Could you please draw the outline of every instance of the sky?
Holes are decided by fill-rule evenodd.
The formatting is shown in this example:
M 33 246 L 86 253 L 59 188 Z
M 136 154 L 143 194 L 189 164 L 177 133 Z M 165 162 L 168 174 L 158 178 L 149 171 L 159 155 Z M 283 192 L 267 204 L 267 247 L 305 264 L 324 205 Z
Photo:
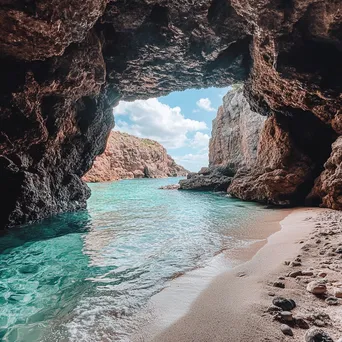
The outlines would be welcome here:
M 222 98 L 230 88 L 221 88 L 191 89 L 180 92 L 173 92 L 166 96 L 144 100 L 137 100 L 133 102 L 129 102 L 121 101 L 113 110 L 116 122 L 114 130 L 125 132 L 143 138 L 147 138 L 155 140 L 162 144 L 177 163 L 183 166 L 190 171 L 199 171 L 200 167 L 208 165 L 208 145 L 211 134 L 212 120 L 216 117 L 217 109 L 222 103 Z

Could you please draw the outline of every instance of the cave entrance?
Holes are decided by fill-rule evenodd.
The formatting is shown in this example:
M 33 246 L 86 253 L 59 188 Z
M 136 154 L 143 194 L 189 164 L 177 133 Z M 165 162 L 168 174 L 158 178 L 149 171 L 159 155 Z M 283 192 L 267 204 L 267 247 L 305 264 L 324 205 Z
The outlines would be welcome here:
M 212 126 L 212 120 L 215 119 L 218 108 L 222 105 L 222 98 L 232 87 L 220 88 L 212 88 L 202 89 L 190 89 L 183 91 L 177 91 L 161 97 L 144 100 L 137 100 L 132 102 L 120 101 L 113 111 L 116 123 L 114 131 L 124 132 L 137 137 L 147 139 L 151 139 L 156 141 L 166 148 L 168 152 L 175 161 L 190 171 L 197 172 L 202 167 L 208 165 L 208 149 Z

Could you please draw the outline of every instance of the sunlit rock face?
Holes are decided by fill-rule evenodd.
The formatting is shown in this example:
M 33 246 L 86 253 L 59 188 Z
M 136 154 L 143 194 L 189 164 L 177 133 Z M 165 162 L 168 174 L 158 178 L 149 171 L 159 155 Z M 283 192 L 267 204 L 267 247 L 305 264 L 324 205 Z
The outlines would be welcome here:
M 257 157 L 255 165 L 247 171 L 242 169 L 237 172 L 228 190 L 230 194 L 242 199 L 277 205 L 303 205 L 306 197 L 313 185 L 315 179 L 320 173 L 325 159 L 329 156 L 331 144 L 336 134 L 331 129 L 310 113 L 304 113 L 300 116 L 289 117 L 279 114 L 271 115 L 266 121 L 261 134 L 257 149 Z M 318 135 L 323 140 L 317 140 Z
M 257 150 L 260 138 L 266 119 L 267 118 L 251 110 L 249 104 L 243 94 L 243 89 L 240 85 L 237 89 L 229 91 L 224 97 L 222 106 L 218 110 L 216 118 L 213 121 L 212 135 L 209 146 L 209 166 L 217 167 L 229 165 L 232 172 L 236 173 L 240 169 L 250 169 L 256 164 L 257 154 Z
M 104 153 L 97 157 L 92 167 L 82 179 L 87 182 L 105 182 L 123 179 L 142 178 L 158 178 L 186 176 L 189 172 L 181 166 L 176 163 L 163 146 L 154 140 L 140 138 L 124 133 L 116 131 L 112 131 L 107 142 L 106 149 Z
M 0 214 L 0 225 L 28 222 L 59 212 L 84 208 L 89 191 L 81 178 L 91 166 L 96 155 L 103 152 L 108 135 L 113 125 L 112 108 L 120 98 L 128 100 L 158 96 L 169 92 L 193 87 L 224 86 L 240 81 L 245 81 L 245 95 L 253 110 L 261 114 L 274 115 L 287 117 L 283 135 L 289 134 L 289 149 L 295 148 L 288 127 L 296 126 L 298 131 L 312 132 L 312 116 L 333 131 L 327 135 L 324 129 L 313 130 L 324 146 L 342 132 L 341 108 L 342 4 L 339 0 L 197 0 L 133 0 L 51 1 L 43 0 L 15 1 L 1 0 L 0 21 L 1 34 L 0 41 L 1 61 L 0 100 L 0 161 L 1 187 L 7 202 Z M 335 195 L 331 199 L 322 204 L 334 208 Z M 290 163 L 284 163 L 283 173 L 288 173 Z M 327 151 L 319 154 L 319 162 L 326 157 Z M 305 147 L 304 155 L 316 160 L 308 154 L 309 147 Z M 315 175 L 319 167 L 313 167 Z M 298 152 L 292 151 L 290 158 Z

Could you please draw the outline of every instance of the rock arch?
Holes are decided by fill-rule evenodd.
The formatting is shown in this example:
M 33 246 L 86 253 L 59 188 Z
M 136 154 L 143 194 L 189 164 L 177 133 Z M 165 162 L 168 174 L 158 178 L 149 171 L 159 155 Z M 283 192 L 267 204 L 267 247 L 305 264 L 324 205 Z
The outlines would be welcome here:
M 131 100 L 152 97 L 187 88 L 228 85 L 238 81 L 245 81 L 245 95 L 254 110 L 266 115 L 284 116 L 295 125 L 299 122 L 304 130 L 311 130 L 310 120 L 297 120 L 304 112 L 315 116 L 337 136 L 342 133 L 341 107 L 342 43 L 342 5 L 340 0 L 135 0 L 58 0 L 49 1 L 43 0 L 11 1 L 3 0 L 0 12 L 1 89 L 0 138 L 0 186 L 5 203 L 0 213 L 0 225 L 14 225 L 39 219 L 56 213 L 85 207 L 90 191 L 80 178 L 90 167 L 96 155 L 103 151 L 109 132 L 113 126 L 112 108 L 119 99 Z M 336 180 L 338 173 L 331 172 L 317 183 L 318 203 L 329 194 L 329 201 L 323 201 L 324 205 L 340 209 L 339 192 L 321 184 L 332 178 Z M 279 163 L 285 175 L 290 165 Z M 294 127 L 291 123 L 277 127 Z M 325 140 L 325 133 L 317 138 Z

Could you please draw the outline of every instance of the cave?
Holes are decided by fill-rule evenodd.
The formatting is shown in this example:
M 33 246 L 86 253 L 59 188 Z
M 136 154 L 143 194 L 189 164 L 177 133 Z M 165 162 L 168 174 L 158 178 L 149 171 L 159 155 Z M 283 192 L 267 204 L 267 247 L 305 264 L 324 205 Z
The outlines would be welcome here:
M 103 152 L 110 131 L 114 125 L 112 109 L 120 99 L 128 101 L 164 95 L 176 90 L 214 86 L 221 87 L 238 82 L 245 82 L 244 92 L 253 109 L 261 114 L 269 116 L 269 133 L 273 123 L 279 131 L 267 149 L 271 152 L 286 149 L 287 153 L 274 153 L 280 158 L 271 166 L 261 162 L 257 171 L 248 175 L 249 182 L 258 179 L 264 182 L 257 197 L 246 195 L 246 185 L 236 182 L 234 194 L 240 198 L 268 202 L 277 197 L 282 204 L 284 198 L 295 197 L 290 203 L 302 202 L 314 186 L 316 204 L 341 210 L 339 176 L 331 170 L 340 148 L 337 143 L 332 150 L 331 145 L 342 132 L 341 107 L 342 102 L 340 77 L 341 73 L 342 20 L 340 14 L 342 7 L 340 0 L 324 1 L 304 0 L 299 7 L 296 1 L 266 0 L 235 0 L 163 1 L 159 0 L 109 1 L 105 0 L 57 1 L 32 0 L 24 3 L 20 1 L 4 1 L 0 12 L 1 46 L 0 115 L 0 167 L 2 196 L 5 203 L 1 210 L 0 223 L 1 228 L 35 221 L 58 213 L 85 208 L 90 191 L 81 178 L 90 168 L 96 156 Z M 274 187 L 270 193 L 266 185 L 274 180 L 275 169 L 285 181 L 288 175 L 301 174 L 294 189 L 285 194 L 282 186 Z M 328 159 L 330 169 L 324 169 Z

